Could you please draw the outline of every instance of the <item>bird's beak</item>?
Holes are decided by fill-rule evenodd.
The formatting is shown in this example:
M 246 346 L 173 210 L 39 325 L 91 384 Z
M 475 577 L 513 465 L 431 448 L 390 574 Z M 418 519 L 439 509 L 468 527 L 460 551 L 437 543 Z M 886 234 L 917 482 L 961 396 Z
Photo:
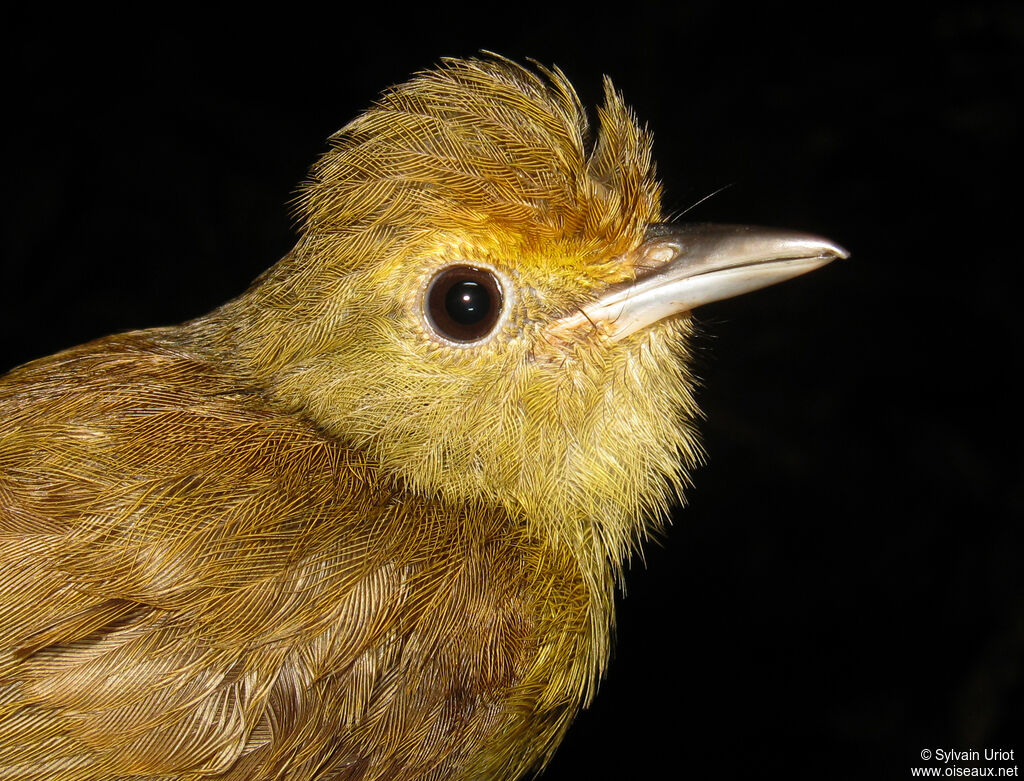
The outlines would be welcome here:
M 787 230 L 735 225 L 701 224 L 655 224 L 650 227 L 644 242 L 634 251 L 631 261 L 638 272 L 635 280 L 614 286 L 598 299 L 554 323 L 555 330 L 597 327 L 612 341 L 617 341 L 670 316 L 691 310 L 699 306 L 766 287 L 814 270 L 848 254 L 843 248 L 821 237 Z

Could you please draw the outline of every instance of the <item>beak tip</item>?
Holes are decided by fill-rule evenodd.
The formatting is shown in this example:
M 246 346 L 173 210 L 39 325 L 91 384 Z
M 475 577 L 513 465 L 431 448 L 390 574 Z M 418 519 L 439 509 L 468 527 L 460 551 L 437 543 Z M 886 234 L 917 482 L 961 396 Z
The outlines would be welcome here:
M 777 242 L 777 248 L 776 257 L 807 258 L 818 258 L 823 265 L 836 260 L 844 260 L 850 257 L 850 252 L 840 245 L 822 237 L 808 234 L 784 234 Z
M 850 252 L 843 247 L 833 242 L 825 241 L 827 255 L 831 255 L 830 260 L 847 260 L 850 256 Z

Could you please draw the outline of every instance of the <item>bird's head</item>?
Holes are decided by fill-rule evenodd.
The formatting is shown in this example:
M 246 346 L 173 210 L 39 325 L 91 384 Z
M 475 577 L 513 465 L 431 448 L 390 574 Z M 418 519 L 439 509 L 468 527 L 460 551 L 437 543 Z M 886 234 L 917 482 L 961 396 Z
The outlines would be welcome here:
M 693 306 L 784 279 L 825 263 L 842 251 L 817 238 L 739 228 L 661 226 L 660 186 L 652 163 L 650 138 L 608 82 L 593 139 L 574 89 L 559 71 L 531 71 L 499 58 L 449 61 L 385 93 L 373 108 L 337 133 L 300 194 L 301 238 L 293 251 L 218 315 L 235 326 L 237 356 L 279 402 L 303 414 L 325 432 L 363 450 L 398 487 L 446 501 L 499 505 L 543 535 L 558 537 L 619 561 L 687 482 L 687 472 L 700 458 L 687 347 Z

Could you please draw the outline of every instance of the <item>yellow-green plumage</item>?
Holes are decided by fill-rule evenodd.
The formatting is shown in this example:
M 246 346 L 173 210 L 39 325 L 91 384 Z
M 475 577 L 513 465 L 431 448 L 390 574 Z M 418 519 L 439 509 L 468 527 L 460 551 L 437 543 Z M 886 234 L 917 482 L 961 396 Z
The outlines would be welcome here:
M 590 699 L 607 661 L 615 582 L 627 557 L 662 517 L 698 456 L 686 347 L 689 318 L 673 317 L 620 341 L 608 341 L 597 327 L 555 333 L 546 326 L 639 272 L 631 257 L 661 213 L 649 139 L 609 85 L 593 141 L 577 97 L 559 72 L 534 73 L 497 58 L 448 62 L 389 92 L 368 112 L 337 133 L 300 194 L 301 235 L 295 248 L 239 298 L 185 325 L 108 337 L 16 369 L 0 381 L 0 777 L 26 779 L 511 779 L 547 760 L 579 707 Z M 454 261 L 489 268 L 510 282 L 506 317 L 487 344 L 466 347 L 433 338 L 422 316 L 423 289 L 439 268 Z

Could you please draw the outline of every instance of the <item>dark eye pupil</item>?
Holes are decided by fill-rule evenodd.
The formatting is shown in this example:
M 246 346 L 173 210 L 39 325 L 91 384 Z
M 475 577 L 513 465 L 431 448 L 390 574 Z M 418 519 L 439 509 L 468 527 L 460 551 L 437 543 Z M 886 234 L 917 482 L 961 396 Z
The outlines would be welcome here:
M 467 265 L 455 265 L 441 269 L 431 282 L 426 293 L 424 303 L 428 322 L 436 333 L 446 339 L 457 342 L 473 342 L 484 338 L 494 329 L 500 318 L 503 302 L 502 291 L 497 279 L 491 271 Z
M 486 318 L 491 308 L 491 297 L 484 286 L 475 281 L 466 280 L 453 285 L 445 296 L 445 307 L 450 317 L 458 323 L 465 325 L 475 324 Z

